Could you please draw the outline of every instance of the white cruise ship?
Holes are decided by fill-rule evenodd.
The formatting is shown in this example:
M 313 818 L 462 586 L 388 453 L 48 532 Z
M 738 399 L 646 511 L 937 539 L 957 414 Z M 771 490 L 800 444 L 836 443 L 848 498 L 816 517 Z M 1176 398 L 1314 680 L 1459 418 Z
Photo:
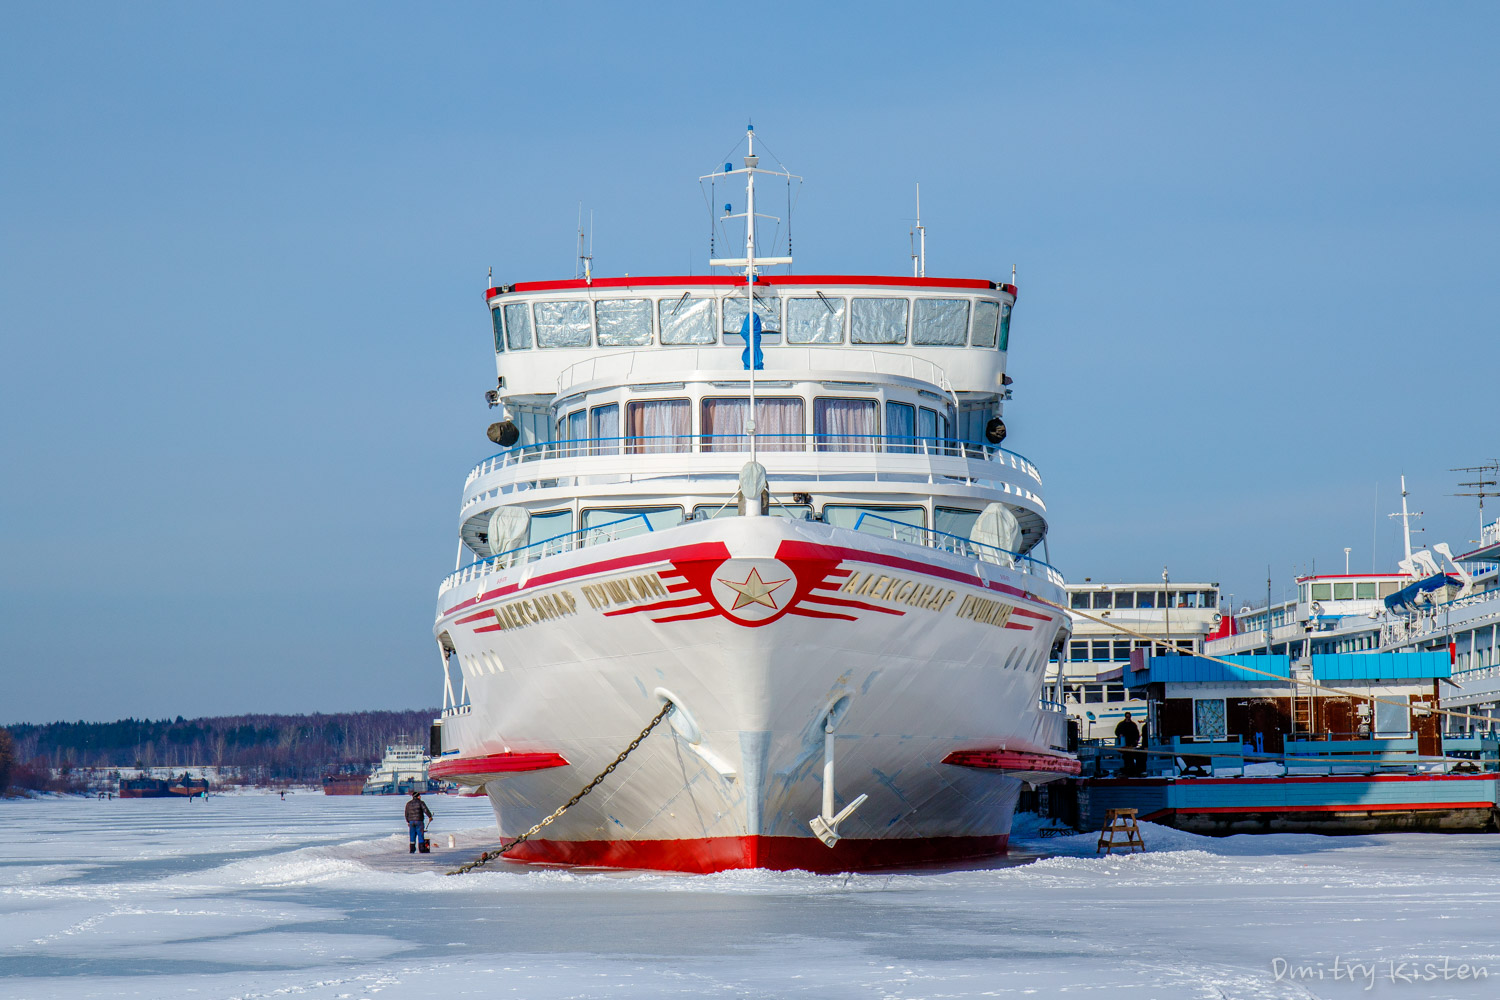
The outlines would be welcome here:
M 434 633 L 442 650 L 446 693 L 431 776 L 485 789 L 507 840 L 561 806 L 620 752 L 668 701 L 672 714 L 601 787 L 506 857 L 518 860 L 695 871 L 759 867 L 836 871 L 1003 853 L 1020 785 L 1076 772 L 1060 709 L 1040 702 L 1048 659 L 1070 634 L 1062 576 L 1040 558 L 1048 529 L 1039 470 L 1000 443 L 1014 285 L 982 279 L 787 274 L 790 256 L 757 256 L 755 185 L 791 176 L 761 166 L 749 133 L 744 160 L 707 177 L 742 185 L 744 230 L 744 256 L 709 262 L 726 273 L 703 276 L 584 278 L 496 285 L 487 290 L 499 380 L 489 399 L 504 410 L 489 434 L 504 449 L 469 472 L 459 513 L 460 565 L 441 583 Z

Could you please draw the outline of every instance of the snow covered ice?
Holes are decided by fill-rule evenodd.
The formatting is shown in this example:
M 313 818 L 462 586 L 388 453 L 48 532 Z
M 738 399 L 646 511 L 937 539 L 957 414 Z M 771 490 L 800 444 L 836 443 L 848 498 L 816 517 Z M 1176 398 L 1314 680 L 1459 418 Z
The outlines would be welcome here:
M 1341 838 L 1292 835 L 1206 839 L 1143 824 L 1149 854 L 1096 859 L 1093 835 L 1020 842 L 1011 860 L 963 869 L 845 876 L 743 871 L 702 877 L 510 867 L 447 879 L 440 872 L 495 842 L 487 801 L 435 795 L 434 855 L 407 855 L 400 798 L 329 797 L 305 793 L 224 795 L 207 801 L 51 799 L 0 803 L 0 998 L 305 998 L 309 1000 L 444 1000 L 448 998 L 871 997 L 1488 997 L 1500 996 L 1500 837 L 1400 835 Z M 1460 968 L 1489 978 L 1459 979 Z

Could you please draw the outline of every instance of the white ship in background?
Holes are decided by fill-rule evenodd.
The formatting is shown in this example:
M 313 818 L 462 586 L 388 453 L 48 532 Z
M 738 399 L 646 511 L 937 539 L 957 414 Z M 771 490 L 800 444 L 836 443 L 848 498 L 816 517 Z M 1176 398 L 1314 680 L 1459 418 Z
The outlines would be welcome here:
M 1048 530 L 1038 469 L 1001 445 L 1013 283 L 926 277 L 920 258 L 913 277 L 770 274 L 791 256 L 758 256 L 756 211 L 757 181 L 792 184 L 793 175 L 760 167 L 751 131 L 742 165 L 707 175 L 707 183 L 743 182 L 744 205 L 719 220 L 745 220 L 743 257 L 711 259 L 721 276 L 577 278 L 488 288 L 499 380 L 489 399 L 505 409 L 490 437 L 505 448 L 468 474 L 459 518 L 460 566 L 441 583 L 435 632 L 444 657 L 446 692 L 431 775 L 487 790 L 504 839 L 517 835 L 564 803 L 628 744 L 667 701 L 674 711 L 605 784 L 508 856 L 522 860 L 696 871 L 751 867 L 839 870 L 1003 853 L 1020 785 L 1074 772 L 1060 709 L 1040 702 L 1048 659 L 1070 633 L 1062 575 L 1036 556 Z

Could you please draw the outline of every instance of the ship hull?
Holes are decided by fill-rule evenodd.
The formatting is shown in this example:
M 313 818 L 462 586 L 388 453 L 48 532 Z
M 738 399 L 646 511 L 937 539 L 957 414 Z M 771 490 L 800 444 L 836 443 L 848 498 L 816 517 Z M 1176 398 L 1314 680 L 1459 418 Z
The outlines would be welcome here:
M 494 805 L 502 840 L 520 834 L 565 802 L 624 749 L 667 699 L 677 708 L 600 787 L 508 857 L 525 861 L 702 872 L 751 867 L 837 871 L 945 861 L 1004 853 L 1021 779 L 1001 771 L 944 762 L 951 754 L 996 749 L 1059 756 L 1063 718 L 1037 708 L 1047 656 L 1067 630 L 1065 614 L 1035 599 L 1062 600 L 1061 588 L 1047 580 L 935 550 L 823 525 L 765 517 L 695 523 L 528 564 L 446 594 L 436 630 L 456 649 L 469 704 L 443 718 L 443 754 L 432 775 L 485 789 Z M 835 812 L 861 793 L 869 798 L 837 828 L 842 839 L 831 849 L 816 837 L 809 822 L 822 811 L 826 721 L 834 713 Z

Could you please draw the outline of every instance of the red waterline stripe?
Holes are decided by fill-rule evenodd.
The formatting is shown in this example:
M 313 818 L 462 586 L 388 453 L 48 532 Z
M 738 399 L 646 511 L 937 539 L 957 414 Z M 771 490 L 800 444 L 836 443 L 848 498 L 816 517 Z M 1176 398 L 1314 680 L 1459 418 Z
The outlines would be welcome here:
M 430 763 L 429 774 L 434 777 L 448 777 L 464 775 L 498 774 L 540 770 L 556 767 L 569 766 L 569 762 L 556 752 L 512 752 L 473 757 L 444 758 Z
M 1007 851 L 1007 835 L 889 839 L 842 839 L 831 849 L 812 837 L 750 836 L 670 840 L 580 841 L 529 840 L 505 855 L 508 860 L 586 866 L 705 873 L 733 869 L 802 870 L 825 873 L 897 867 L 1000 855 Z

